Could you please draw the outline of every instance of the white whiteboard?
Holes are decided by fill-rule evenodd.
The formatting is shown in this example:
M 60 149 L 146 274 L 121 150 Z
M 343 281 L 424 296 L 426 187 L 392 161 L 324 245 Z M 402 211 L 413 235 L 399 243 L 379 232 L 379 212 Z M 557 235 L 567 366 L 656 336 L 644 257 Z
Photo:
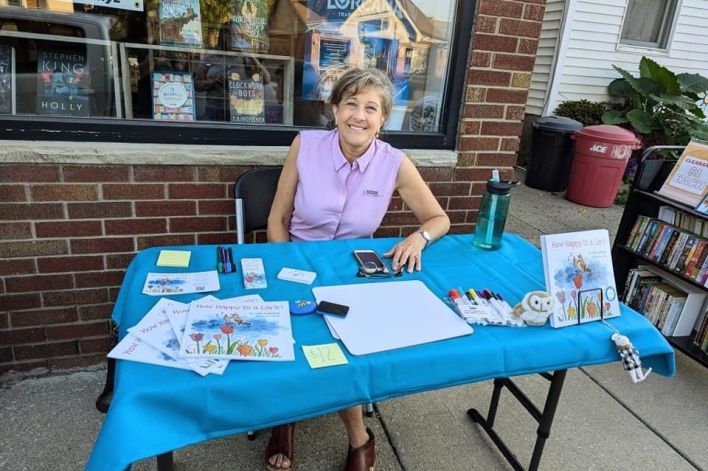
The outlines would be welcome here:
M 362 355 L 472 334 L 472 328 L 458 316 L 422 282 L 417 280 L 316 287 L 312 291 L 318 303 L 323 300 L 350 306 L 349 312 L 345 318 L 329 315 L 325 316 L 331 330 L 333 329 L 352 355 Z

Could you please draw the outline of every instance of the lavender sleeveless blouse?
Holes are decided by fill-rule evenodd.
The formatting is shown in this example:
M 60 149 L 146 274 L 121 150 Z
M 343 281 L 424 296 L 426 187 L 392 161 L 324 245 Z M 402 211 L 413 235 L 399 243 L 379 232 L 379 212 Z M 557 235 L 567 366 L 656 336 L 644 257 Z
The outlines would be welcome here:
M 294 208 L 289 228 L 290 240 L 327 240 L 371 237 L 380 224 L 389 206 L 399 168 L 405 154 L 376 138 L 365 153 L 350 165 L 340 149 L 337 129 L 330 131 L 300 131 L 300 145 L 297 161 L 299 179 L 294 200 Z

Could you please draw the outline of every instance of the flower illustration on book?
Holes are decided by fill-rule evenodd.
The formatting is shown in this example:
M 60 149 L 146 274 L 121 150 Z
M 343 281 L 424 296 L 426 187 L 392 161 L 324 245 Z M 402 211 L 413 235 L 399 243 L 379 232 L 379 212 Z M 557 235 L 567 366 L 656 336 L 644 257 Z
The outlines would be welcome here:
M 197 346 L 197 351 L 198 353 L 200 349 L 199 342 L 203 339 L 204 335 L 203 333 L 191 333 L 190 336 L 191 339 L 196 342 Z
M 243 356 L 249 356 L 253 350 L 254 349 L 250 346 L 246 344 L 240 344 L 236 349 L 242 357 Z

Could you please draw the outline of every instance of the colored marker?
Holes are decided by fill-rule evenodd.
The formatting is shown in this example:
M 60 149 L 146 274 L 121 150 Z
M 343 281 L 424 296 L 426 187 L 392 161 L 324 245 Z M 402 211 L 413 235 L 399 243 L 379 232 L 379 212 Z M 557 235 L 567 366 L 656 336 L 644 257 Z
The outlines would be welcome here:
M 228 261 L 231 267 L 231 272 L 236 272 L 236 265 L 235 265 L 231 247 L 229 247 L 227 251 L 227 253 Z
M 477 294 L 474 290 L 475 289 L 470 288 L 471 289 L 468 289 L 467 293 L 476 305 L 481 305 L 481 303 Z
M 507 310 L 507 312 L 513 310 L 513 308 L 505 301 L 500 293 L 496 293 L 497 297 L 503 305 Z
M 217 270 L 219 273 L 223 273 L 224 269 L 221 250 L 222 252 L 222 248 L 221 246 L 217 246 Z
M 223 261 L 224 271 L 224 273 L 230 273 L 231 269 L 231 267 L 228 261 L 226 250 L 222 247 L 221 248 L 221 257 Z

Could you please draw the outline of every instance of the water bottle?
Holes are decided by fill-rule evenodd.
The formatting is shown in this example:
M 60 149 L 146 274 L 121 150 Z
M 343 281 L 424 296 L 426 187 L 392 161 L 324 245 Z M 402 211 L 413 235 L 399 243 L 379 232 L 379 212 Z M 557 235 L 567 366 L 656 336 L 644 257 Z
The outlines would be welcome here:
M 510 199 L 510 190 L 520 183 L 516 181 L 500 181 L 498 170 L 494 169 L 492 173 L 492 177 L 487 183 L 486 190 L 484 194 L 477 222 L 473 243 L 477 247 L 488 250 L 494 250 L 499 248 L 501 244 L 501 240 L 507 216 Z

